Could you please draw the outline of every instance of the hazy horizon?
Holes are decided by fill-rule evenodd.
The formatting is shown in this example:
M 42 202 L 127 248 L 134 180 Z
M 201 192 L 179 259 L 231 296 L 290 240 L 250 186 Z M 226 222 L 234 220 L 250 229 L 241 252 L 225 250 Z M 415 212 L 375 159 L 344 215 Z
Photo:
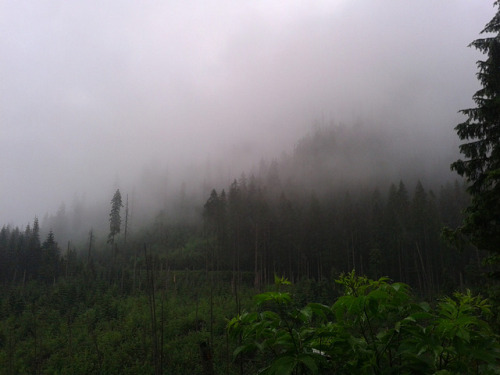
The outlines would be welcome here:
M 168 171 L 169 181 L 159 174 L 144 194 L 161 195 L 164 183 L 174 188 L 210 165 L 214 172 L 236 177 L 263 158 L 272 159 L 293 148 L 294 143 L 306 134 L 314 123 L 374 126 L 401 131 L 418 142 L 428 138 L 434 142 L 413 145 L 412 151 L 430 154 L 429 145 L 437 150 L 431 156 L 436 161 L 458 143 L 453 128 L 463 117 L 456 112 L 473 104 L 471 98 L 478 87 L 475 62 L 482 55 L 467 46 L 494 15 L 493 3 L 462 0 L 395 2 L 386 0 L 364 1 L 273 2 L 195 1 L 160 2 L 27 2 L 1 2 L 0 17 L 2 23 L 0 69 L 2 84 L 0 91 L 0 171 L 0 224 L 25 225 L 37 217 L 56 213 L 61 203 L 82 200 L 92 205 L 109 201 L 117 186 L 131 193 L 159 171 Z M 443 148 L 433 146 L 439 139 Z

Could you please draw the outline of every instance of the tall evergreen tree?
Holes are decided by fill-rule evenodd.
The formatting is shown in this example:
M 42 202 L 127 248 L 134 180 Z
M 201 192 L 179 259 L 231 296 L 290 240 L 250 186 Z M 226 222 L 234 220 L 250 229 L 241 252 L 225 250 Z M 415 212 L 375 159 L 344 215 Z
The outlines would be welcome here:
M 46 282 L 50 282 L 54 281 L 58 278 L 60 269 L 60 251 L 53 232 L 51 229 L 48 234 L 46 239 L 41 246 L 42 258 L 40 269 L 40 279 Z
M 500 1 L 495 1 L 494 6 L 499 9 L 493 18 L 481 32 L 493 35 L 475 40 L 469 45 L 486 54 L 486 59 L 477 62 L 478 70 L 477 76 L 482 86 L 472 97 L 477 107 L 461 110 L 468 119 L 455 127 L 459 138 L 466 141 L 459 147 L 464 158 L 456 161 L 450 167 L 459 174 L 465 177 L 468 183 L 468 191 L 471 195 L 472 201 L 466 212 L 467 216 L 462 225 L 455 233 L 464 235 L 474 244 L 480 248 L 494 253 L 500 257 L 500 88 Z
M 35 217 L 32 230 L 31 228 L 31 234 L 28 240 L 29 245 L 30 261 L 30 267 L 33 277 L 37 277 L 38 271 L 40 264 L 42 256 L 40 240 L 40 233 L 39 222 L 37 217 Z
M 14 263 L 14 257 L 10 254 L 9 247 L 10 228 L 4 225 L 0 231 L 0 281 L 7 281 L 13 267 Z
M 122 201 L 121 194 L 119 189 L 117 189 L 111 201 L 111 210 L 109 215 L 110 231 L 108 237 L 108 243 L 114 244 L 114 239 L 117 234 L 120 233 L 121 225 L 121 218 L 120 211 L 123 206 Z

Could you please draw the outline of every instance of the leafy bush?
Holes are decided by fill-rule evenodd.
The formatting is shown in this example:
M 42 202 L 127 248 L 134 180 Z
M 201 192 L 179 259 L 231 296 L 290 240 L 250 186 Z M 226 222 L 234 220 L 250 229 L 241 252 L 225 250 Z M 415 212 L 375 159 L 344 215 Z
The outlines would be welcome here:
M 256 311 L 246 312 L 232 319 L 227 326 L 233 339 L 241 343 L 233 353 L 242 360 L 256 362 L 261 369 L 260 374 L 274 375 L 331 373 L 340 374 L 500 374 L 500 347 L 497 335 L 493 332 L 486 319 L 490 312 L 487 301 L 470 293 L 456 293 L 439 301 L 434 309 L 427 303 L 416 303 L 413 299 L 408 286 L 401 283 L 390 283 L 387 278 L 375 280 L 357 276 L 353 272 L 341 276 L 337 282 L 345 288 L 344 294 L 331 306 L 311 302 L 302 308 L 296 306 L 291 295 L 280 291 L 263 293 L 255 297 Z M 282 279 L 276 279 L 279 286 L 287 282 Z

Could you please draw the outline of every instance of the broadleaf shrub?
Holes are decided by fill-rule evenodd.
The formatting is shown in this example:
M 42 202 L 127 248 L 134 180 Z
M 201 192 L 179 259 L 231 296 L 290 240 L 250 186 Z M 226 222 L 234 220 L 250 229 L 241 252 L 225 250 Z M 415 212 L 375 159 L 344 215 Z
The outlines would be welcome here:
M 311 302 L 303 308 L 297 307 L 290 293 L 268 292 L 255 296 L 256 308 L 254 312 L 246 312 L 232 319 L 228 326 L 229 333 L 242 344 L 235 350 L 234 355 L 259 363 L 261 374 L 405 374 L 500 374 L 500 348 L 498 335 L 491 329 L 487 319 L 490 314 L 488 301 L 479 296 L 473 296 L 469 291 L 441 299 L 433 309 L 428 303 L 416 303 L 411 293 L 409 286 L 401 283 L 392 283 L 386 278 L 374 280 L 358 276 L 353 272 L 342 275 L 336 282 L 344 286 L 344 294 L 330 306 Z M 284 280 L 278 279 L 278 288 Z

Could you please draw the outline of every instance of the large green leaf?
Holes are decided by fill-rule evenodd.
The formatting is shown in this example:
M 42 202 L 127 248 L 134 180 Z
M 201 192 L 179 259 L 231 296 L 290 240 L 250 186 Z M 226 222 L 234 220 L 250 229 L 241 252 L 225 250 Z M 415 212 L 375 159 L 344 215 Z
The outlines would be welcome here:
M 312 374 L 317 374 L 318 372 L 318 367 L 316 363 L 317 359 L 316 359 L 310 354 L 303 353 L 298 356 L 298 361 L 302 363 L 309 369 Z
M 297 364 L 296 358 L 292 356 L 283 356 L 276 359 L 269 368 L 268 372 L 272 375 L 287 375 L 292 374 L 294 369 Z

